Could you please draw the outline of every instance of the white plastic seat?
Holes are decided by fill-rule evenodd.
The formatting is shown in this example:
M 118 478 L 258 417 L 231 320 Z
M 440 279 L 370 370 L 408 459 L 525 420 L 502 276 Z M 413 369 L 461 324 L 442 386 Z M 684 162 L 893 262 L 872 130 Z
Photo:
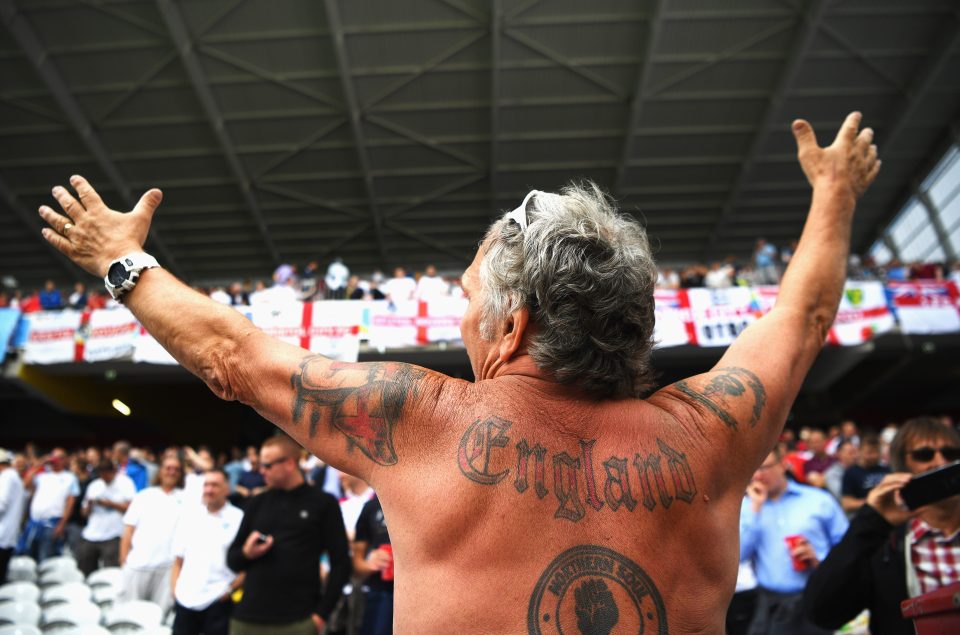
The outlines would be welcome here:
M 102 607 L 105 604 L 109 603 L 111 604 L 117 601 L 121 590 L 120 587 L 114 586 L 97 586 L 99 587 L 91 587 L 92 601 Z
M 66 627 L 62 629 L 58 628 L 45 633 L 54 633 L 57 635 L 113 635 L 109 630 L 104 627 L 96 625 L 83 625 L 81 626 Z M 139 631 L 139 635 L 144 635 L 143 631 Z
M 72 556 L 64 555 L 47 558 L 37 565 L 37 573 L 42 574 L 45 572 L 57 569 L 77 569 L 77 562 Z
M 22 624 L 12 625 L 0 625 L 0 635 L 43 635 L 42 631 L 35 626 L 31 625 L 20 625 Z
M 18 581 L 14 582 L 10 582 L 0 587 L 0 603 L 19 601 L 26 601 L 38 603 L 41 591 L 34 583 L 25 581 Z
M 68 582 L 66 583 L 53 585 L 44 589 L 41 594 L 39 604 L 44 608 L 50 606 L 63 603 L 90 602 L 92 595 L 91 589 L 82 582 Z
M 82 572 L 75 568 L 72 569 L 64 567 L 46 571 L 40 574 L 40 578 L 38 584 L 42 589 L 53 585 L 71 582 L 84 582 L 84 576 Z
M 160 606 L 152 602 L 144 600 L 131 600 L 133 601 L 119 602 L 115 603 L 106 613 L 104 623 L 111 632 L 151 629 L 160 626 L 163 616 L 163 611 Z
M 25 555 L 15 556 L 11 558 L 8 567 L 9 571 L 21 571 L 25 570 L 36 571 L 37 567 L 37 563 L 32 557 Z
M 21 601 L 0 604 L 0 624 L 6 624 L 29 625 L 35 626 L 39 624 L 41 612 L 40 606 L 33 602 Z
M 26 569 L 9 570 L 7 576 L 7 581 L 10 582 L 22 581 L 36 583 L 38 577 L 35 570 L 24 568 Z
M 98 626 L 102 618 L 101 610 L 97 605 L 90 602 L 71 602 L 59 604 L 43 610 L 41 625 L 45 633 L 54 630 L 59 631 L 67 627 Z
M 119 586 L 122 582 L 122 570 L 118 567 L 104 567 L 90 573 L 86 580 L 87 585 L 93 588 L 104 586 Z

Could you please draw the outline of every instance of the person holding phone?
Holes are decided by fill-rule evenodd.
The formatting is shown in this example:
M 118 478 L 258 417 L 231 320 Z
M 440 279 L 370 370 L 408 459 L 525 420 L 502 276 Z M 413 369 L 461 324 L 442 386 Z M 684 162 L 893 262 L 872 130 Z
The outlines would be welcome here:
M 903 425 L 891 444 L 890 456 L 892 472 L 867 494 L 866 502 L 852 519 L 849 530 L 811 576 L 804 595 L 805 612 L 814 623 L 827 628 L 837 629 L 867 608 L 870 612 L 870 631 L 872 635 L 908 635 L 915 632 L 912 622 L 902 617 L 899 607 L 902 601 L 960 581 L 960 494 L 914 510 L 906 509 L 899 492 L 913 477 L 960 459 L 960 432 L 932 416 L 911 419 Z

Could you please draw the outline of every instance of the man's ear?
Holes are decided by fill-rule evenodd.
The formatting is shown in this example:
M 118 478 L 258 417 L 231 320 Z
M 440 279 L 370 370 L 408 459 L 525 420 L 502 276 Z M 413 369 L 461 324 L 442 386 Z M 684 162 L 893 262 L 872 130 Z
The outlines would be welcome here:
M 512 313 L 509 317 L 505 327 L 505 331 L 500 340 L 499 347 L 499 357 L 501 362 L 506 363 L 515 355 L 520 348 L 525 334 L 529 326 L 529 309 L 524 305 L 518 310 Z

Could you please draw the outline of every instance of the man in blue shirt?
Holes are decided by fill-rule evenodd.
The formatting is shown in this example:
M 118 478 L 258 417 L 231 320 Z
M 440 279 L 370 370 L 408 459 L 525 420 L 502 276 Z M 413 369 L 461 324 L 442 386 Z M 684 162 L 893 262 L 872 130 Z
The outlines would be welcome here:
M 831 633 L 813 625 L 802 614 L 801 597 L 810 574 L 826 556 L 832 546 L 840 541 L 849 526 L 846 516 L 835 499 L 826 491 L 788 481 L 782 457 L 774 450 L 755 473 L 742 505 L 740 527 L 740 560 L 753 560 L 758 584 L 758 600 L 756 613 L 749 632 L 753 635 L 769 633 L 778 635 Z

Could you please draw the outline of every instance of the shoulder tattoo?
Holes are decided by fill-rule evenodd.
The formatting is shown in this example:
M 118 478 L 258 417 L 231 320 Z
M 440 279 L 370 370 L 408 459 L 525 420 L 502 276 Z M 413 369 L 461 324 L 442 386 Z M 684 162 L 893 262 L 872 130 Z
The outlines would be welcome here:
M 732 401 L 744 398 L 749 390 L 753 400 L 751 416 L 749 422 L 750 427 L 755 427 L 759 420 L 766 402 L 765 388 L 757 375 L 747 369 L 736 367 L 728 367 L 716 370 L 704 387 L 694 387 L 687 379 L 674 384 L 676 389 L 713 413 L 732 429 L 738 429 L 738 422 L 727 407 Z
M 343 434 L 350 449 L 356 448 L 376 464 L 387 466 L 396 464 L 398 459 L 393 442 L 393 428 L 399 420 L 408 397 L 416 392 L 419 380 L 427 373 L 423 370 L 406 364 L 389 362 L 360 365 L 341 362 L 332 362 L 320 356 L 308 356 L 300 363 L 298 371 L 291 376 L 291 384 L 294 389 L 293 420 L 301 422 L 306 418 L 309 423 L 309 436 L 313 438 L 322 422 Z M 366 369 L 366 377 L 357 385 L 360 368 Z

